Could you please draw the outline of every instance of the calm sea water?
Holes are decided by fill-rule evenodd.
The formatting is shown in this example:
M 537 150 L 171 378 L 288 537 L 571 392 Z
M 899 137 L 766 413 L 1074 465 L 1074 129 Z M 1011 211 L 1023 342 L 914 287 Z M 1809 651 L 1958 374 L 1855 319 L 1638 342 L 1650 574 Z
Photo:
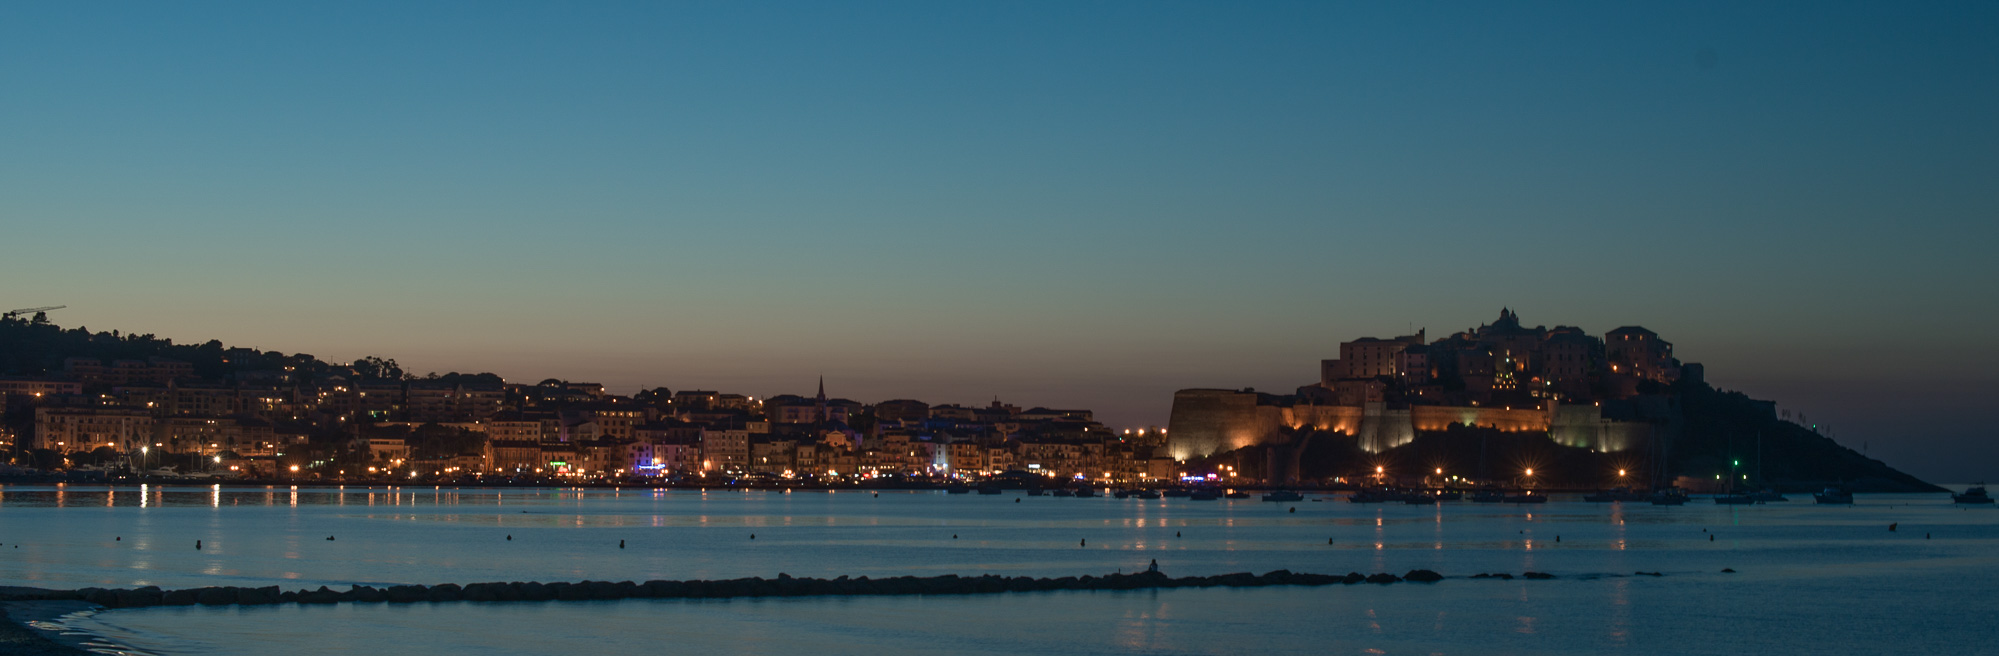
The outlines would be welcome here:
M 1173 576 L 1281 569 L 1326 573 L 1433 570 L 1449 575 L 1536 570 L 1561 575 L 1554 581 L 1447 580 L 1433 585 L 1035 593 L 952 597 L 635 600 L 604 602 L 150 608 L 72 616 L 67 625 L 153 654 L 418 653 L 554 654 L 668 649 L 737 654 L 1003 653 L 1412 654 L 1999 653 L 1992 598 L 1999 575 L 1999 511 L 1953 507 L 1944 495 L 1864 495 L 1854 507 L 1814 506 L 1808 498 L 1756 506 L 1590 504 L 1563 499 L 1541 506 L 1450 504 L 1423 506 L 1298 502 L 1085 499 L 906 492 L 505 490 L 414 488 L 8 488 L 0 489 L 0 584 L 49 587 L 279 585 L 287 589 L 443 582 L 625 580 L 798 576 L 980 574 L 1055 576 L 1138 571 L 1155 558 Z M 1634 571 L 1663 571 L 1663 578 L 1630 577 Z

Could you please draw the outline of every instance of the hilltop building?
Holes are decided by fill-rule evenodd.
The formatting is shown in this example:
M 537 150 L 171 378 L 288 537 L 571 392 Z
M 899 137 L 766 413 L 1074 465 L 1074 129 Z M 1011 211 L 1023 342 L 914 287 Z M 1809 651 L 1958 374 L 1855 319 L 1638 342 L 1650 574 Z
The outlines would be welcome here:
M 1598 339 L 1573 326 L 1528 327 L 1507 307 L 1495 321 L 1426 343 L 1425 332 L 1387 339 L 1366 337 L 1339 344 L 1339 358 L 1320 361 L 1318 382 L 1282 396 L 1248 390 L 1186 389 L 1175 394 L 1167 448 L 1174 458 L 1183 460 L 1283 439 L 1283 432 L 1309 429 L 1351 435 L 1363 451 L 1379 453 L 1413 441 L 1419 432 L 1443 431 L 1452 425 L 1484 427 L 1511 432 L 1544 432 L 1558 444 L 1614 453 L 1644 447 L 1668 436 L 1671 413 L 1652 393 L 1678 380 L 1684 368 L 1672 355 L 1671 344 L 1644 327 L 1623 326 Z

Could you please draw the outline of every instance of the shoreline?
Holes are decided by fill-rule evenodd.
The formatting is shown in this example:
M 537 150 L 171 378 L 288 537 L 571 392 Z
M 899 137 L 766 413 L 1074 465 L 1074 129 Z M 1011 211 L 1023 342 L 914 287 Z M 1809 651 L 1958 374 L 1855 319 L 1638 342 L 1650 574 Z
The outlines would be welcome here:
M 76 600 L 9 600 L 0 603 L 0 653 L 30 656 L 77 656 L 91 654 L 88 648 L 97 638 L 86 634 L 61 632 L 47 627 L 64 616 L 77 612 L 98 609 L 98 605 Z

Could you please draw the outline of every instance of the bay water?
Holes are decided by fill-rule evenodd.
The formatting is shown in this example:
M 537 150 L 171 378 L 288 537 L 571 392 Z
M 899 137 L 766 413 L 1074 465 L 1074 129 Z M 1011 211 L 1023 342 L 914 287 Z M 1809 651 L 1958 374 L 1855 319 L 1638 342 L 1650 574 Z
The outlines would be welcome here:
M 739 654 L 1023 653 L 1106 654 L 1489 654 L 1998 653 L 1992 601 L 1999 577 L 1999 510 L 1952 505 L 1946 495 L 1862 495 L 1854 506 L 1815 506 L 1808 495 L 1756 506 L 1597 504 L 1558 494 L 1550 504 L 1355 504 L 1317 493 L 1300 502 L 1153 500 L 923 492 L 383 487 L 8 487 L 0 488 L 0 584 L 45 587 L 325 586 L 604 580 L 937 575 L 1071 576 L 1141 571 L 1153 561 L 1173 576 L 1288 570 L 1332 574 L 1435 570 L 1453 578 L 1434 584 L 1047 592 L 988 595 L 234 607 L 162 607 L 75 614 L 62 624 L 133 652 L 160 654 L 436 654 L 557 654 L 659 650 Z M 1471 573 L 1553 572 L 1555 580 L 1471 580 Z

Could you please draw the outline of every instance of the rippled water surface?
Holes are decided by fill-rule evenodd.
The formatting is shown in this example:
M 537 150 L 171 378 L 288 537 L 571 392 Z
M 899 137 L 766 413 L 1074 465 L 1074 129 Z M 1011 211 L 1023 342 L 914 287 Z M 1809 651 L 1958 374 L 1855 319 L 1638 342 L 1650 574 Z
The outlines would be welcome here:
M 1991 596 L 1999 577 L 1999 511 L 1952 507 L 1944 495 L 1864 495 L 1856 507 L 1815 506 L 1808 500 L 1754 506 L 1589 504 L 1567 499 L 1544 505 L 1359 505 L 1329 500 L 1292 503 L 961 495 L 926 493 L 381 488 L 8 488 L 0 489 L 0 584 L 48 587 L 280 585 L 287 589 L 443 582 L 625 580 L 797 576 L 980 574 L 1056 576 L 1136 571 L 1155 558 L 1173 576 L 1281 569 L 1327 573 L 1433 569 L 1448 575 L 1535 570 L 1559 574 L 1554 581 L 1448 580 L 1432 585 L 1034 593 L 978 596 L 672 600 L 549 603 L 157 608 L 113 611 L 69 619 L 70 626 L 161 654 L 404 653 L 549 654 L 670 648 L 701 653 L 1295 653 L 1483 654 L 1498 653 L 1995 653 Z

